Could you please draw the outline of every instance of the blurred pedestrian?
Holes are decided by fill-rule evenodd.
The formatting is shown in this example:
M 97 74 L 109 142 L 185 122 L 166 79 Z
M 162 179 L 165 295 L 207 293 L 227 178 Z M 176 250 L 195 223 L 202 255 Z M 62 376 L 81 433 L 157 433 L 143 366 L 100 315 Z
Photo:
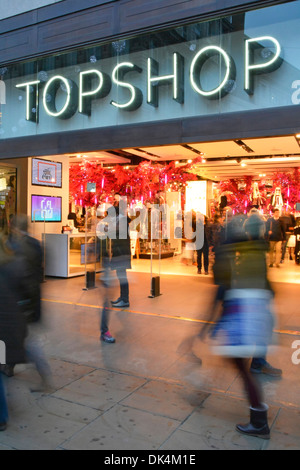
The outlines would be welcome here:
M 220 315 L 212 332 L 216 353 L 232 359 L 241 374 L 247 394 L 250 406 L 250 422 L 244 425 L 240 424 L 235 428 L 241 433 L 265 439 L 270 439 L 270 432 L 267 415 L 268 407 L 264 402 L 262 389 L 259 383 L 249 371 L 248 362 L 251 357 L 260 357 L 272 339 L 272 334 L 274 321 L 271 308 L 273 293 L 268 282 L 265 258 L 268 244 L 263 240 L 251 240 L 224 244 L 219 248 L 214 268 L 215 283 L 218 287 L 212 318 L 220 311 Z
M 251 240 L 263 240 L 265 237 L 265 223 L 259 213 L 256 209 L 252 209 L 249 214 L 249 216 L 244 225 L 246 233 L 250 241 Z M 250 367 L 250 372 L 254 374 L 265 374 L 272 377 L 282 377 L 282 370 L 278 368 L 273 367 L 266 359 L 267 355 L 267 346 L 262 352 L 261 357 L 253 357 Z M 267 272 L 267 264 L 266 257 L 260 261 L 265 261 L 264 272 Z M 271 285 L 268 290 L 272 291 Z M 269 283 L 268 278 L 266 283 Z
M 282 254 L 281 250 L 282 244 L 286 237 L 285 229 L 282 220 L 280 220 L 280 213 L 279 209 L 275 209 L 272 217 L 267 220 L 266 227 L 266 234 L 268 238 L 270 246 L 270 252 L 269 250 L 270 260 L 269 267 L 273 267 L 275 262 L 277 268 L 279 268 Z
M 8 246 L 14 253 L 16 257 L 21 257 L 26 265 L 27 278 L 27 282 L 30 288 L 26 296 L 18 301 L 22 307 L 28 326 L 28 336 L 26 339 L 26 345 L 27 361 L 34 364 L 41 378 L 41 384 L 31 389 L 32 392 L 39 391 L 49 392 L 53 390 L 52 372 L 49 364 L 44 352 L 41 340 L 39 327 L 41 322 L 41 284 L 43 281 L 43 255 L 41 246 L 39 241 L 29 235 L 28 230 L 28 217 L 25 215 L 18 215 L 13 217 L 10 223 L 10 233 L 8 242 Z M 15 364 L 8 361 L 6 366 L 2 371 L 8 376 L 14 375 L 14 370 Z
M 28 280 L 26 264 L 21 256 L 15 256 L 8 248 L 2 234 L 0 237 L 0 300 L 0 340 L 5 344 L 6 362 L 16 364 L 25 363 L 27 359 L 25 349 L 25 340 L 27 333 L 27 326 L 25 317 L 20 302 L 24 298 L 28 296 L 30 292 L 30 284 Z M 9 417 L 6 396 L 2 377 L 0 373 L 0 431 L 5 431 Z
M 109 323 L 110 305 L 109 292 L 111 285 L 111 271 L 110 267 L 111 253 L 111 240 L 107 237 L 108 233 L 108 225 L 113 223 L 113 220 L 109 221 L 107 211 L 102 215 L 107 216 L 98 222 L 96 229 L 97 236 L 99 237 L 101 258 L 102 262 L 101 282 L 103 289 L 102 291 L 103 295 L 102 301 L 103 305 L 101 310 L 100 327 L 100 340 L 106 343 L 115 343 L 115 338 L 111 334 L 109 330 Z M 97 217 L 102 216 L 97 210 Z M 113 210 L 112 216 L 115 217 L 115 211 Z
M 118 299 L 111 302 L 114 308 L 125 308 L 129 307 L 129 284 L 126 270 L 131 269 L 131 254 L 130 235 L 129 225 L 131 221 L 127 214 L 127 205 L 123 198 L 115 201 L 114 207 L 116 212 L 116 216 L 115 235 L 111 241 L 111 270 L 115 270 L 120 286 L 120 295 Z
M 247 236 L 250 240 L 261 240 L 265 239 L 266 226 L 264 221 L 258 210 L 256 208 L 252 208 L 248 214 L 248 218 L 245 220 L 244 225 L 244 229 Z

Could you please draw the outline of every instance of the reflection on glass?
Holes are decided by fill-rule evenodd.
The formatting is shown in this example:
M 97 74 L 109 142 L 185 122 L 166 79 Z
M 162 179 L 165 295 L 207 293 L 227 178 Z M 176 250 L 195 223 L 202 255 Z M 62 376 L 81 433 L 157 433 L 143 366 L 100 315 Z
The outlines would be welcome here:
M 10 168 L 0 167 L 0 231 L 7 231 L 9 223 L 11 217 L 16 214 L 16 193 L 17 183 L 16 185 L 17 177 L 17 173 L 15 168 Z

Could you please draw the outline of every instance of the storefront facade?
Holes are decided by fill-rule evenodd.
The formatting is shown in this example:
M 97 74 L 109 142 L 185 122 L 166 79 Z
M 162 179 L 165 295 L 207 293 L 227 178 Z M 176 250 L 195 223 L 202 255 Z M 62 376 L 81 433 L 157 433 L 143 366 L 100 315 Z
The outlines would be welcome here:
M 194 0 L 182 2 L 171 0 L 147 2 L 141 0 L 87 1 L 82 6 L 80 1 L 63 0 L 1 21 L 0 68 L 1 125 L 0 130 L 0 159 L 18 170 L 16 211 L 25 211 L 32 217 L 33 197 L 49 196 L 63 200 L 59 220 L 53 220 L 48 232 L 59 233 L 67 218 L 69 207 L 69 156 L 83 153 L 177 144 L 184 145 L 195 143 L 299 134 L 300 128 L 299 104 L 300 100 L 300 1 L 228 1 L 201 2 Z M 37 184 L 33 179 L 33 157 L 46 158 L 49 172 L 52 164 L 61 165 L 61 184 Z M 132 155 L 131 164 L 139 163 L 143 158 Z M 41 224 L 35 227 L 37 237 L 44 231 Z M 31 159 L 27 166 L 23 164 L 26 157 Z
M 0 148 L 0 158 L 16 158 L 26 156 L 59 154 L 142 146 L 203 141 L 297 133 L 300 127 L 298 110 L 299 88 L 298 40 L 299 2 L 214 2 L 214 10 L 197 2 L 186 2 L 186 12 L 180 2 L 181 15 L 172 1 L 162 9 L 164 23 L 152 24 L 154 15 L 160 11 L 157 2 L 151 2 L 151 10 L 145 14 L 145 2 L 132 1 L 94 2 L 82 12 L 65 14 L 70 2 L 66 1 L 2 21 L 3 26 L 12 29 L 1 35 L 7 47 L 1 50 L 1 76 L 6 88 L 6 104 L 2 104 L 2 118 Z M 75 44 L 61 39 L 59 34 L 52 37 L 51 51 L 41 37 L 46 25 L 54 31 L 63 31 L 72 21 L 75 28 L 82 24 Z M 38 43 L 18 48 L 16 40 L 35 36 L 38 32 Z M 107 27 L 97 28 L 97 38 L 93 37 L 93 27 L 86 26 L 93 15 Z M 119 19 L 126 6 L 127 15 L 117 31 L 116 21 L 109 21 L 109 15 Z M 61 16 L 57 18 L 42 18 L 41 14 L 53 15 L 56 9 Z M 265 8 L 247 10 L 248 3 L 255 4 Z M 34 14 L 40 23 L 25 26 L 26 22 L 32 22 Z M 167 24 L 178 23 L 181 16 L 180 25 L 165 30 Z M 24 62 L 24 58 L 35 55 L 37 59 Z M 134 33 L 130 12 L 136 19 Z M 145 26 L 138 29 L 138 20 Z M 86 44 L 92 43 L 92 47 L 86 48 Z M 202 21 L 195 22 L 196 17 Z

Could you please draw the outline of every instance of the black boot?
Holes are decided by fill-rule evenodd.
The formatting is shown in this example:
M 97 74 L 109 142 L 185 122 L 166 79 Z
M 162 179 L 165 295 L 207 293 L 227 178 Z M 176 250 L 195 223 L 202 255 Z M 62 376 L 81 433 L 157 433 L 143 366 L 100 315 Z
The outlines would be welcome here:
M 250 423 L 243 425 L 240 424 L 235 427 L 237 431 L 246 435 L 257 437 L 264 439 L 270 439 L 270 430 L 268 424 L 267 414 L 268 410 L 268 406 L 264 404 L 261 407 L 256 409 L 251 407 L 250 410 Z

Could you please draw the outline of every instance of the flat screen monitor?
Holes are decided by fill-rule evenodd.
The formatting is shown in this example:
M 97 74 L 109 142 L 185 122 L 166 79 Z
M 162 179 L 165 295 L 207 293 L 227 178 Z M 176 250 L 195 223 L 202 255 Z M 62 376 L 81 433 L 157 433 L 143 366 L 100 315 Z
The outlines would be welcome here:
M 55 187 L 60 188 L 62 187 L 62 163 L 58 162 L 41 159 L 33 158 L 32 161 L 32 185 L 41 186 Z
M 31 204 L 31 218 L 32 222 L 62 222 L 62 198 L 60 197 L 47 196 L 37 195 L 32 195 Z

